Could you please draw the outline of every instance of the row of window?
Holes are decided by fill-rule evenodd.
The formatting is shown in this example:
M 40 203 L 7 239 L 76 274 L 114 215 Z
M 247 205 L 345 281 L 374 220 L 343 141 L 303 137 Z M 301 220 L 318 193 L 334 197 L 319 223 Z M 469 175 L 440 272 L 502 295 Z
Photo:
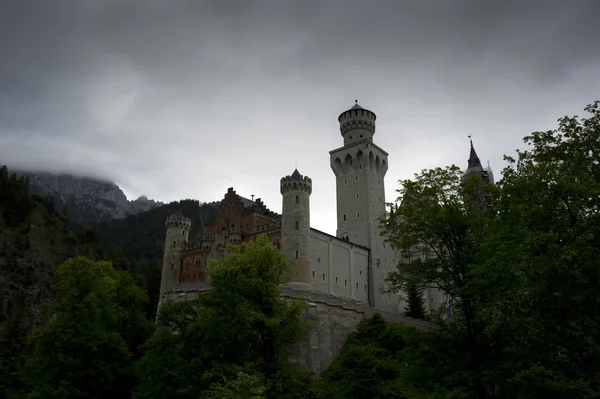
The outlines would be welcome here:
M 347 178 L 344 178 L 344 185 L 347 185 L 348 183 L 348 182 Z M 359 176 L 357 175 L 355 175 L 355 181 L 359 181 Z M 381 185 L 381 179 L 378 179 L 378 185 Z M 374 186 L 371 186 L 372 191 L 374 191 Z M 359 165 L 359 169 L 362 169 L 362 165 Z M 296 201 L 299 201 L 298 200 L 298 196 L 296 196 Z M 297 203 L 299 202 L 295 202 Z
M 322 280 L 325 281 L 326 279 L 326 275 L 324 272 L 322 275 Z M 348 286 L 348 282 L 347 279 L 344 279 L 344 286 Z M 337 277 L 335 277 L 335 283 L 338 284 L 339 282 L 339 278 Z M 315 272 L 313 269 L 312 274 L 313 281 L 315 278 Z M 356 289 L 359 289 L 359 284 L 357 281 L 356 285 Z M 364 288 L 365 292 L 367 288 L 366 284 L 365 283 Z M 360 271 L 361 276 L 362 275 L 362 271 Z

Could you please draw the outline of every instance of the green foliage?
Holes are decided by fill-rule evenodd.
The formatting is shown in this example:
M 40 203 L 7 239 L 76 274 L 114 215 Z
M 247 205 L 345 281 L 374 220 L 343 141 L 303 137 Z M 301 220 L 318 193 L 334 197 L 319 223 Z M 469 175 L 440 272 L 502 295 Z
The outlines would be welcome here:
M 458 385 L 462 375 L 448 372 L 450 365 L 447 354 L 451 346 L 443 336 L 432 332 L 420 332 L 414 328 L 392 323 L 386 323 L 378 313 L 372 317 L 362 321 L 346 343 L 341 354 L 321 376 L 314 389 L 317 398 L 330 399 L 360 399 L 365 398 L 374 399 L 419 398 L 465 398 L 469 397 Z
M 600 300 L 597 294 L 600 288 L 599 262 L 600 252 L 600 102 L 586 107 L 588 118 L 566 117 L 560 119 L 558 129 L 544 132 L 536 132 L 524 139 L 531 149 L 518 152 L 518 160 L 507 158 L 512 165 L 505 169 L 498 209 L 501 221 L 491 243 L 502 249 L 491 255 L 487 266 L 489 275 L 494 278 L 485 289 L 495 286 L 483 319 L 489 326 L 489 334 L 500 343 L 496 362 L 491 374 L 505 397 L 519 391 L 518 397 L 600 397 L 600 379 L 597 369 L 600 359 Z
M 34 349 L 33 356 L 28 360 L 23 373 L 28 398 L 49 398 L 72 397 L 89 398 L 112 397 L 128 397 L 134 383 L 132 365 L 141 345 L 152 331 L 152 325 L 144 317 L 142 311 L 146 298 L 143 292 L 133 284 L 131 277 L 126 273 L 115 270 L 109 262 L 95 262 L 83 257 L 66 261 L 55 273 L 56 287 L 61 299 L 47 307 L 51 317 L 47 326 L 38 329 L 31 339 Z
M 417 319 L 425 319 L 424 299 L 421 291 L 416 284 L 411 282 L 406 285 L 406 289 L 407 305 L 405 309 L 405 316 L 410 317 Z
M 6 166 L 0 165 L 0 207 L 1 219 L 9 226 L 13 226 L 22 222 L 30 211 L 30 201 L 28 189 L 28 178 L 17 178 L 16 174 L 9 174 L 8 170 Z
M 383 231 L 392 247 L 400 251 L 403 259 L 387 278 L 392 291 L 406 291 L 410 289 L 435 288 L 453 297 L 453 324 L 449 327 L 442 318 L 437 318 L 438 327 L 457 333 L 465 338 L 460 343 L 469 362 L 465 366 L 471 371 L 479 396 L 483 396 L 486 389 L 481 373 L 485 345 L 480 344 L 484 327 L 479 321 L 478 314 L 480 302 L 485 301 L 478 289 L 481 284 L 474 276 L 483 266 L 485 258 L 485 244 L 488 233 L 495 225 L 495 213 L 487 209 L 471 207 L 484 193 L 495 193 L 495 188 L 476 178 L 464 179 L 460 168 L 453 166 L 423 171 L 412 180 L 401 181 L 400 198 L 401 206 L 381 219 Z
M 255 241 L 229 246 L 224 260 L 212 263 L 208 270 L 213 289 L 200 294 L 197 299 L 166 304 L 161 311 L 158 319 L 164 329 L 148 344 L 148 350 L 138 365 L 142 382 L 136 393 L 136 397 L 152 398 L 173 397 L 189 398 L 214 397 L 218 392 L 234 397 L 294 398 L 292 387 L 298 386 L 298 375 L 295 368 L 287 362 L 293 346 L 307 334 L 309 328 L 303 321 L 304 304 L 300 301 L 283 299 L 280 295 L 280 286 L 287 281 L 289 266 L 283 255 L 268 240 L 264 235 Z M 243 393 L 243 386 L 250 388 Z

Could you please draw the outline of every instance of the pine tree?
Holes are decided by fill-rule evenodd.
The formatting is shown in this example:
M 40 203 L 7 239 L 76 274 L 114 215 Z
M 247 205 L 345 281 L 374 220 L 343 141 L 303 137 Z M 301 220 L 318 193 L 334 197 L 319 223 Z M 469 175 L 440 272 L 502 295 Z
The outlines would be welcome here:
M 410 317 L 417 319 L 424 319 L 425 317 L 424 300 L 422 296 L 422 293 L 415 283 L 407 283 L 406 294 L 408 303 L 405 309 L 405 316 Z

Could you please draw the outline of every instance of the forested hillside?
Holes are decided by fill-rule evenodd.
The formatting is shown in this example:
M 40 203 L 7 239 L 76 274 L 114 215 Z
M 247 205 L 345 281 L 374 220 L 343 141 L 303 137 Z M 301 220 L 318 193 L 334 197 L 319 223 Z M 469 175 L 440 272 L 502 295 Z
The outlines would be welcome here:
M 6 166 L 0 166 L 0 388 L 11 384 L 13 373 L 21 362 L 25 345 L 25 337 L 42 324 L 42 303 L 56 299 L 56 294 L 53 285 L 53 274 L 57 267 L 68 258 L 77 255 L 77 238 L 70 230 L 65 216 L 55 211 L 52 199 L 36 195 L 30 196 L 28 192 L 28 182 L 26 178 L 18 178 L 15 174 L 11 174 Z

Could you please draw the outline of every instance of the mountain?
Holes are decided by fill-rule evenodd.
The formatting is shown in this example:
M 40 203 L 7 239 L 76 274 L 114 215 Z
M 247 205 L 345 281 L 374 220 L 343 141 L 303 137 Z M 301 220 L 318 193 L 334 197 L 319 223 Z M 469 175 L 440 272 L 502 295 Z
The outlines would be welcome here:
M 28 177 L 30 193 L 53 197 L 57 208 L 66 213 L 71 224 L 77 225 L 82 224 L 95 224 L 99 222 L 114 219 L 121 219 L 127 216 L 147 211 L 164 204 L 142 196 L 133 201 L 129 201 L 119 186 L 112 182 L 95 179 L 64 174 L 55 174 L 44 172 L 37 172 L 17 171 L 18 176 Z

